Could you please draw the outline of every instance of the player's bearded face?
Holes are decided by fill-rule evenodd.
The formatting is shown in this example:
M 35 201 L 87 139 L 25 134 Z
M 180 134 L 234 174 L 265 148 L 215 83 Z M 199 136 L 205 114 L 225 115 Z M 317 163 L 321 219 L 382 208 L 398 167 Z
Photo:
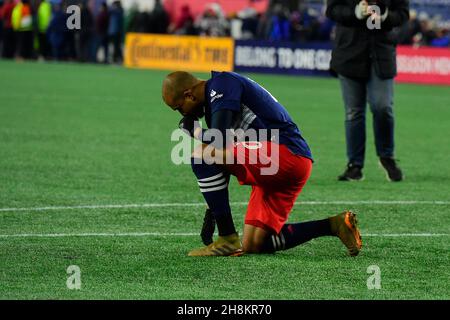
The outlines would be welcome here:
M 204 105 L 203 103 L 199 103 L 196 107 L 195 111 L 194 109 L 194 115 L 199 118 L 200 118 L 204 116 Z
M 197 117 L 200 118 L 204 116 L 204 102 L 197 99 L 196 98 L 192 99 L 192 97 L 186 97 L 182 107 L 182 110 L 180 110 L 183 115 L 192 115 Z

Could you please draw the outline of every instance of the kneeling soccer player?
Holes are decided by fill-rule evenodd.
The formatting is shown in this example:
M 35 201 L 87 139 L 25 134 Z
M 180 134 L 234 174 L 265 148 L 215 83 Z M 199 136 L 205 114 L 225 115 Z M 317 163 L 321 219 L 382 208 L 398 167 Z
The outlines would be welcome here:
M 205 223 L 217 223 L 219 235 L 218 239 L 204 247 L 189 252 L 189 256 L 221 256 L 238 255 L 244 253 L 270 253 L 291 248 L 318 237 L 327 236 L 338 236 L 348 249 L 350 255 L 357 256 L 362 246 L 361 238 L 357 225 L 355 214 L 349 211 L 321 220 L 298 223 L 286 223 L 296 199 L 309 178 L 312 167 L 312 158 L 310 150 L 300 131 L 283 106 L 266 90 L 251 79 L 232 72 L 212 72 L 209 80 L 202 80 L 185 71 L 178 71 L 168 74 L 163 82 L 162 95 L 164 102 L 172 109 L 178 111 L 184 116 L 180 123 L 180 127 L 188 132 L 192 137 L 203 140 L 212 131 L 219 132 L 223 138 L 203 144 L 193 152 L 191 160 L 193 171 L 212 217 Z M 229 203 L 228 184 L 230 175 L 236 176 L 240 184 L 252 185 L 252 190 L 245 218 L 242 245 L 235 228 Z M 209 129 L 205 130 L 199 127 L 196 120 L 204 116 Z M 256 132 L 256 137 L 249 142 L 247 132 Z

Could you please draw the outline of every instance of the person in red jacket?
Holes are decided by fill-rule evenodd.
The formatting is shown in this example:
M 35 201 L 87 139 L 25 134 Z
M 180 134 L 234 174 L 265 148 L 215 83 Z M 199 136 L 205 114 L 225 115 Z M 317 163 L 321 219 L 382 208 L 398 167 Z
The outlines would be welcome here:
M 13 0 L 5 0 L 4 4 L 0 9 L 0 19 L 3 20 L 3 46 L 1 54 L 3 58 L 8 58 L 10 59 L 14 57 L 15 51 L 15 34 L 12 25 L 12 13 L 15 5 Z

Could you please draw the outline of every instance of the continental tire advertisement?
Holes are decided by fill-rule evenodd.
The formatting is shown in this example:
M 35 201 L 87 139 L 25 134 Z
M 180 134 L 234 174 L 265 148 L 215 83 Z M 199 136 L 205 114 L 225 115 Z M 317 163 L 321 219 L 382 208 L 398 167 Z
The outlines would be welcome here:
M 209 71 L 213 70 L 228 71 L 232 71 L 234 62 L 234 40 L 231 38 L 208 38 L 193 36 L 183 36 L 152 34 L 147 34 L 127 33 L 125 43 L 126 47 L 125 51 L 125 66 L 133 68 L 144 68 L 174 70 L 199 71 Z

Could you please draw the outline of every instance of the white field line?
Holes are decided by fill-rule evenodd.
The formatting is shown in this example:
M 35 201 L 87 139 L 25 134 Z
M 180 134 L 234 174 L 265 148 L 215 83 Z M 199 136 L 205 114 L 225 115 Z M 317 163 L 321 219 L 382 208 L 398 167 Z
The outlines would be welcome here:
M 70 210 L 81 209 L 115 209 L 138 208 L 151 208 L 174 207 L 193 207 L 206 206 L 202 201 L 197 203 L 153 203 L 131 204 L 116 204 L 94 205 L 61 206 L 32 207 L 24 208 L 0 208 L 0 212 L 38 211 Z M 406 200 L 402 201 L 392 200 L 367 200 L 365 201 L 304 201 L 295 203 L 295 205 L 371 205 L 450 205 L 450 201 L 424 201 Z M 244 206 L 248 204 L 247 202 L 231 202 L 230 205 L 239 206 Z
M 34 233 L 12 234 L 0 234 L 0 238 L 50 238 L 73 237 L 181 237 L 198 236 L 198 233 L 176 233 L 154 232 L 134 232 L 129 233 L 56 233 L 44 234 Z M 383 238 L 396 237 L 445 237 L 450 236 L 450 234 L 446 233 L 402 233 L 380 234 L 369 233 L 365 234 L 362 234 L 362 237 L 379 237 Z
M 188 236 L 195 236 L 199 234 L 195 233 L 175 233 L 153 232 L 142 232 L 120 233 L 112 233 L 102 232 L 100 233 L 56 233 L 44 234 L 34 233 L 12 234 L 0 234 L 0 238 L 17 238 L 40 237 L 56 238 L 63 237 L 152 237 L 167 236 L 172 237 L 181 236 L 179 237 Z

